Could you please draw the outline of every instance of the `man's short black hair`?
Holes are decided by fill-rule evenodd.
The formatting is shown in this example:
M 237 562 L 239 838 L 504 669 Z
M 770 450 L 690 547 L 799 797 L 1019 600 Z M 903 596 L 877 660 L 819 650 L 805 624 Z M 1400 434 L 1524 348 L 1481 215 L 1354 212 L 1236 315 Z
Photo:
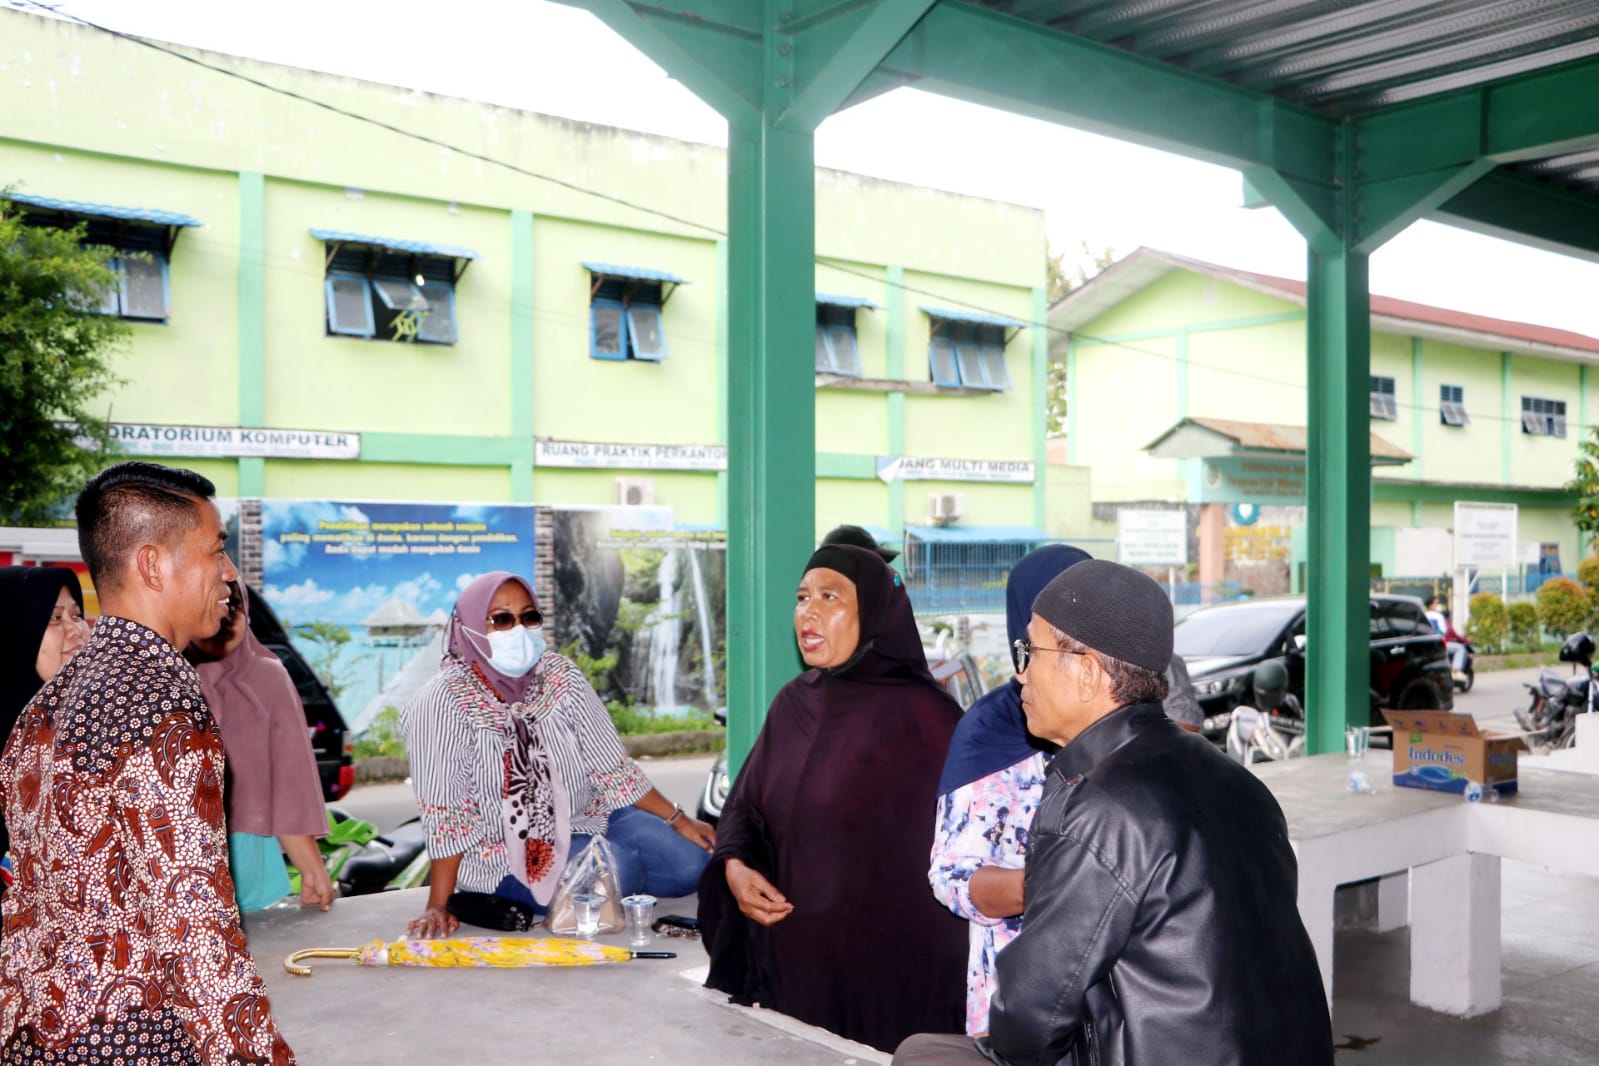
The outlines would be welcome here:
M 141 543 L 173 544 L 194 524 L 196 503 L 215 497 L 215 486 L 209 479 L 191 470 L 131 460 L 107 468 L 89 480 L 77 498 L 75 507 L 80 551 L 96 587 L 115 587 L 123 559 Z

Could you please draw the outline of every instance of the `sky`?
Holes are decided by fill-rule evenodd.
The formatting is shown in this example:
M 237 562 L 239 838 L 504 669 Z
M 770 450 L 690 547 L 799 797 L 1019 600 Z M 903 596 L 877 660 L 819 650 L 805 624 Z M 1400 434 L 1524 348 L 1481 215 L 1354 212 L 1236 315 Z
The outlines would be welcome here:
M 61 0 L 58 11 L 141 36 L 575 119 L 718 145 L 725 144 L 725 124 L 718 115 L 586 11 L 533 0 L 276 0 L 272 5 L 243 5 L 204 0 Z M 1238 172 L 1043 122 L 903 88 L 828 118 L 816 132 L 817 165 L 1042 208 L 1052 250 L 1080 259 L 1082 246 L 1125 254 L 1142 245 L 1248 270 L 1304 279 L 1304 241 L 1275 210 L 1244 208 Z M 1425 221 L 1414 225 L 1372 255 L 1371 288 L 1378 294 L 1599 335 L 1599 265 Z M 38 10 L 27 0 L 0 0 L 20 10 Z

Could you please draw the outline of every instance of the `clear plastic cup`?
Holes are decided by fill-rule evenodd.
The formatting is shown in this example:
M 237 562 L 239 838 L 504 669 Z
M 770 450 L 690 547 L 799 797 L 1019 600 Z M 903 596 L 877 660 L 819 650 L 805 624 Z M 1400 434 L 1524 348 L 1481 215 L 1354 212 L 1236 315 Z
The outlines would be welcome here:
M 576 935 L 583 939 L 594 939 L 598 933 L 602 899 L 596 894 L 577 894 L 572 897 L 576 927 Z
M 630 947 L 647 947 L 652 941 L 653 935 L 652 928 L 654 909 L 657 901 L 655 897 L 647 894 L 625 896 L 621 901 L 625 913 Z
M 1346 731 L 1346 745 L 1347 755 L 1353 759 L 1362 759 L 1368 750 L 1369 742 L 1369 727 L 1357 726 L 1347 726 Z

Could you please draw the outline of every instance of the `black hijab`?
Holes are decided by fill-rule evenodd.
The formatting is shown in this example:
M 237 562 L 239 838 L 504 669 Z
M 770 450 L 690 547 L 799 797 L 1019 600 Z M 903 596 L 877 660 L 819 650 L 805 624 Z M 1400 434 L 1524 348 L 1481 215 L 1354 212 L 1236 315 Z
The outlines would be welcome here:
M 0 567 L 0 747 L 8 737 L 16 717 L 43 685 L 35 667 L 40 647 L 61 589 L 66 588 L 82 611 L 83 605 L 81 588 L 75 573 L 65 567 Z
M 821 676 L 855 681 L 922 680 L 943 690 L 931 676 L 910 602 L 899 574 L 891 569 L 875 551 L 851 545 L 824 545 L 815 552 L 805 567 L 806 572 L 820 568 L 835 570 L 851 580 L 856 587 L 860 637 L 855 653 L 841 665 L 816 671 Z
M 82 591 L 76 573 L 64 567 L 0 567 L 0 747 L 2 751 L 20 713 L 44 684 L 36 669 L 38 654 L 61 589 L 67 589 L 81 611 L 83 607 Z M 0 819 L 0 855 L 8 848 L 9 838 Z

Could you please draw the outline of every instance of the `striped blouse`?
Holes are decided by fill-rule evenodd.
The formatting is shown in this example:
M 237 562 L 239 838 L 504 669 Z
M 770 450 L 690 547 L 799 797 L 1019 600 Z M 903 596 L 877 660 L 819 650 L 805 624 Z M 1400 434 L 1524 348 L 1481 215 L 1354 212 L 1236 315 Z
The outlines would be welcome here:
M 501 801 L 507 732 L 487 724 L 486 716 L 470 714 L 456 694 L 466 689 L 490 701 L 496 699 L 468 667 L 449 661 L 402 711 L 401 723 L 409 755 L 412 779 L 431 858 L 463 856 L 456 883 L 463 890 L 492 892 L 511 871 L 503 836 Z M 556 652 L 546 652 L 536 668 L 550 680 L 565 681 L 570 695 L 537 724 L 568 794 L 572 835 L 605 835 L 608 813 L 634 803 L 653 787 L 642 770 L 625 750 L 606 709 L 576 665 Z

